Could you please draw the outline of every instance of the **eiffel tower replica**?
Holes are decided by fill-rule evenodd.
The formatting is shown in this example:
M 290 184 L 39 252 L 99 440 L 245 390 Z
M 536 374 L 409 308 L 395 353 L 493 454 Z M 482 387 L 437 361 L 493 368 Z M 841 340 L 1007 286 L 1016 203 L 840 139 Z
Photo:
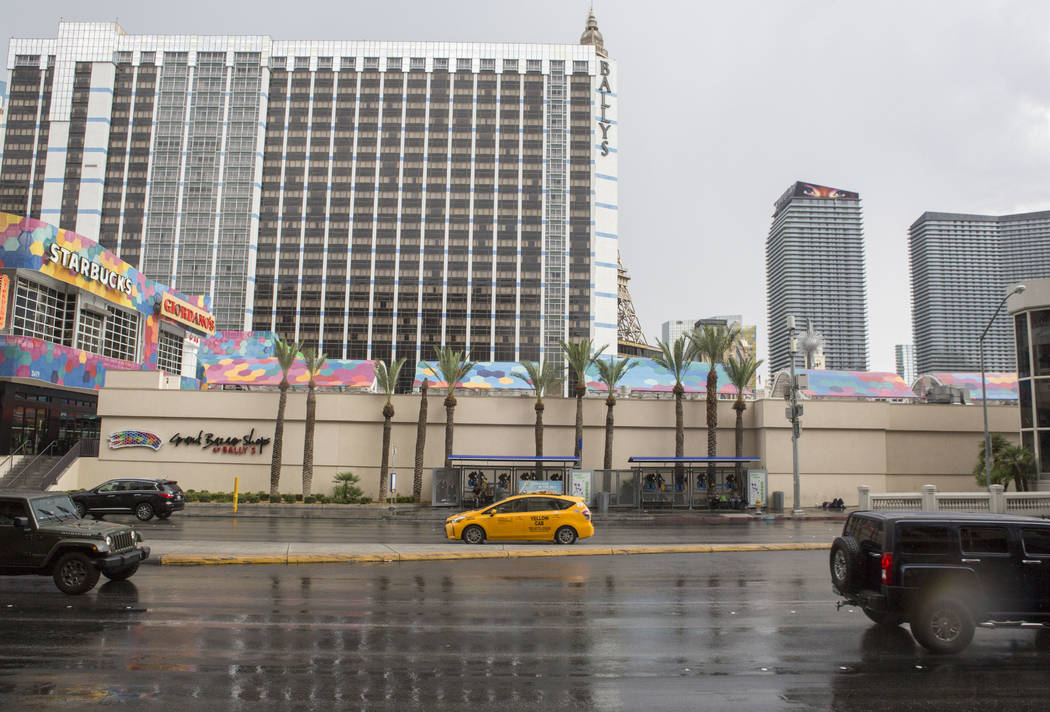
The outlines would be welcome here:
M 649 357 L 660 353 L 658 349 L 648 345 L 644 335 L 630 295 L 629 286 L 630 277 L 623 266 L 621 257 L 618 252 L 618 292 L 617 296 L 618 316 L 618 353 L 622 356 L 640 356 Z

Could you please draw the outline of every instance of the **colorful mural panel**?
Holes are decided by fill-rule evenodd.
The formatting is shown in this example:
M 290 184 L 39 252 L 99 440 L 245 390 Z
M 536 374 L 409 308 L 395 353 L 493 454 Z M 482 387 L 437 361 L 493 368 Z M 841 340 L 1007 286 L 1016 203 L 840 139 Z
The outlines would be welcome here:
M 901 376 L 894 372 L 875 372 L 824 370 L 810 370 L 804 369 L 796 372 L 807 374 L 810 386 L 802 391 L 806 397 L 828 398 L 833 397 L 895 399 L 917 399 L 916 394 L 910 389 Z M 790 382 L 788 376 L 784 375 L 785 381 Z M 787 374 L 787 370 L 780 373 Z
M 475 390 L 531 390 L 531 386 L 525 378 L 524 370 L 518 362 L 478 362 L 461 382 L 460 387 Z M 436 361 L 427 363 L 421 361 L 417 363 L 413 387 L 420 387 L 425 378 L 432 388 L 446 389 L 447 385 L 436 370 Z
M 29 378 L 64 386 L 89 389 L 98 389 L 102 387 L 107 369 L 128 370 L 141 370 L 142 365 L 86 352 L 81 350 L 58 345 L 33 337 L 0 335 L 0 377 L 19 378 Z
M 966 389 L 968 399 L 979 402 L 982 398 L 981 372 L 932 372 L 923 375 L 919 380 L 924 384 L 920 391 L 924 394 L 930 386 L 937 385 L 953 386 Z M 1017 374 L 1012 372 L 985 372 L 985 386 L 988 401 L 1018 401 L 1018 383 Z
M 210 337 L 201 339 L 198 354 L 198 361 L 203 364 L 213 363 L 225 358 L 242 359 L 267 359 L 275 357 L 274 346 L 275 333 L 267 331 L 221 331 Z
M 523 367 L 517 362 L 486 362 L 476 364 L 461 383 L 461 387 L 468 389 L 513 390 L 531 390 L 531 386 L 525 376 Z M 670 372 L 657 365 L 651 358 L 633 357 L 636 364 L 619 383 L 637 392 L 672 392 L 674 385 L 674 380 Z M 709 369 L 708 364 L 692 364 L 682 381 L 686 393 L 706 393 L 706 380 Z M 434 388 L 447 388 L 446 384 L 432 366 L 421 362 L 417 366 L 413 387 L 419 387 L 425 378 Z M 737 392 L 722 366 L 717 366 L 719 394 L 735 396 Z M 600 392 L 607 390 L 599 380 L 597 366 L 592 366 L 586 373 L 587 389 Z
M 277 358 L 246 359 L 236 358 L 223 358 L 213 362 L 203 364 L 205 387 L 210 389 L 227 385 L 262 386 L 279 386 L 283 375 Z M 370 388 L 375 384 L 374 360 L 344 360 L 334 359 L 326 361 L 320 373 L 314 378 L 317 387 L 333 387 Z M 303 359 L 297 359 L 288 373 L 289 384 L 293 386 L 306 386 L 310 380 Z

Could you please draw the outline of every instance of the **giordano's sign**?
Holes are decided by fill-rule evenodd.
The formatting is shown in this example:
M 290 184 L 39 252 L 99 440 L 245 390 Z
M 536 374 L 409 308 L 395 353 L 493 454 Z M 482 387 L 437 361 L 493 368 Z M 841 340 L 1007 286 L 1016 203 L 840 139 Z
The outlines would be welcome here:
M 161 309 L 163 316 L 209 335 L 214 334 L 215 330 L 215 320 L 213 315 L 202 309 L 169 294 L 164 294 L 162 298 Z
M 125 276 L 106 268 L 101 264 L 77 252 L 61 246 L 57 243 L 51 243 L 46 255 L 51 262 L 76 272 L 86 279 L 97 282 L 108 288 L 131 295 L 133 288 L 131 279 Z

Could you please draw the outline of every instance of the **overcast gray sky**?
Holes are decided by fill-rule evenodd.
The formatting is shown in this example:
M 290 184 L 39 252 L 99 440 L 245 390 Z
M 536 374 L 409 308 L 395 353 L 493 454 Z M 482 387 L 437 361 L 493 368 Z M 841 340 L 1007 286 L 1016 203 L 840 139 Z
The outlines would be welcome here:
M 758 325 L 761 352 L 766 346 L 764 246 L 774 202 L 795 179 L 859 191 L 864 209 L 868 272 L 871 370 L 893 370 L 893 344 L 912 342 L 906 228 L 925 210 L 1002 214 L 1050 208 L 1050 2 L 975 0 L 847 2 L 824 0 L 749 2 L 594 0 L 600 28 L 620 70 L 620 245 L 638 315 L 652 342 L 663 320 L 735 313 Z M 278 39 L 404 40 L 576 43 L 585 23 L 589 0 L 402 0 L 281 3 L 181 0 L 174 2 L 51 0 L 38 3 L 8 3 L 0 27 L 5 59 L 8 37 L 54 37 L 59 20 L 118 20 L 129 34 L 266 34 Z

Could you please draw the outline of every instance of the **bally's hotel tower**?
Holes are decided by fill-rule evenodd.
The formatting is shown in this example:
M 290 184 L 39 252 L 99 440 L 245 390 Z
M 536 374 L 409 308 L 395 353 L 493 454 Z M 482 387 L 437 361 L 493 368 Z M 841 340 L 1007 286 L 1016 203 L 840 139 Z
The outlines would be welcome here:
M 276 41 L 264 36 L 129 35 L 114 23 L 60 23 L 56 39 L 12 39 L 8 58 L 9 104 L 1 126 L 0 210 L 31 216 L 95 239 L 147 275 L 184 293 L 209 295 L 219 330 L 269 330 L 319 348 L 332 358 L 408 358 L 407 380 L 415 360 L 432 358 L 435 345 L 465 349 L 478 361 L 560 360 L 559 340 L 586 337 L 615 349 L 617 341 L 618 79 L 592 12 L 578 45 L 329 41 Z

